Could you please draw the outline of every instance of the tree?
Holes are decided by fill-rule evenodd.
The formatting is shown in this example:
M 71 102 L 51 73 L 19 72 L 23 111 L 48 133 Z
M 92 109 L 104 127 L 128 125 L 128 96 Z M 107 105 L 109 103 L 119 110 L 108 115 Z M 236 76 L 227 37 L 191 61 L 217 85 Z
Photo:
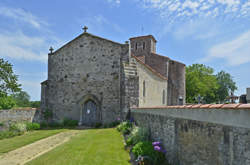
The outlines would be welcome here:
M 230 92 L 233 92 L 238 89 L 237 88 L 236 84 L 233 80 L 232 76 L 228 73 L 227 73 L 224 71 L 220 71 L 220 72 L 216 74 L 216 76 L 217 82 L 219 87 L 216 94 L 217 94 L 218 101 L 223 102 L 224 102 L 226 98 L 230 95 Z
M 4 97 L 0 97 L 0 110 L 2 109 L 6 109 L 4 110 L 9 109 L 10 109 L 16 105 L 15 102 L 15 100 L 10 96 L 6 96 Z
M 21 85 L 17 83 L 18 79 L 18 76 L 13 73 L 12 66 L 8 61 L 4 61 L 4 60 L 0 58 L 0 97 L 7 97 L 8 94 L 20 91 L 20 87 Z
M 17 106 L 20 107 L 29 107 L 30 105 L 30 97 L 28 93 L 24 91 L 19 91 L 21 92 L 18 92 L 14 94 L 12 94 L 12 96 L 15 101 Z
M 216 78 L 213 74 L 214 71 L 213 68 L 206 66 L 202 64 L 193 64 L 193 65 L 186 67 L 186 102 L 189 103 L 197 103 L 197 102 L 196 98 L 200 95 L 206 103 L 209 103 L 216 102 L 216 92 L 218 88 L 218 86 Z

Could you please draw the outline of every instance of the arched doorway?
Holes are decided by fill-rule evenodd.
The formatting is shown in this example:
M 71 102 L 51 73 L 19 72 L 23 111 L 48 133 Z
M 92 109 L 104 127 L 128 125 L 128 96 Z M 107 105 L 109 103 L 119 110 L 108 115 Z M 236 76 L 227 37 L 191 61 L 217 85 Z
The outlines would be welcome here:
M 88 100 L 84 103 L 82 117 L 83 124 L 92 126 L 93 125 L 98 122 L 99 122 L 99 118 L 97 105 L 94 101 L 90 100 Z

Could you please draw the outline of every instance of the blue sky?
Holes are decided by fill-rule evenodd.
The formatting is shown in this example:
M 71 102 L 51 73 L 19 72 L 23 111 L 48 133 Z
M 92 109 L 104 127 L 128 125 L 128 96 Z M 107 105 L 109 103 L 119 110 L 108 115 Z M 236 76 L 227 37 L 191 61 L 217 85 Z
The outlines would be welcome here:
M 87 24 L 90 33 L 119 42 L 123 43 L 131 37 L 142 35 L 153 34 L 158 41 L 157 46 L 157 52 L 160 54 L 182 62 L 188 65 L 195 63 L 202 63 L 215 69 L 215 72 L 222 70 L 230 73 L 236 82 L 239 90 L 235 93 L 239 95 L 245 93 L 246 87 L 250 87 L 250 0 L 76 0 L 72 1 L 60 0 L 45 0 L 41 1 L 27 0 L 1 0 L 0 5 L 0 58 L 3 58 L 13 64 L 15 73 L 19 75 L 19 81 L 22 85 L 22 88 L 30 94 L 32 100 L 40 100 L 40 82 L 47 80 L 47 56 L 49 47 L 52 46 L 56 49 L 83 32 L 82 27 Z

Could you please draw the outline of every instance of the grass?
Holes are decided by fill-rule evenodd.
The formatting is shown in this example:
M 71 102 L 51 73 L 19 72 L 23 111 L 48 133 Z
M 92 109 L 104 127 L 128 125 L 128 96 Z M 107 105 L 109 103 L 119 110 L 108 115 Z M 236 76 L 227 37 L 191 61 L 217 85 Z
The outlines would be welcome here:
M 62 132 L 66 130 L 64 129 L 60 129 L 62 130 L 40 130 L 28 132 L 23 135 L 19 136 L 14 136 L 16 137 L 0 140 L 0 155 L 7 152 L 14 150 L 21 147 L 32 143 L 39 140 L 53 135 Z
M 124 149 L 123 139 L 121 135 L 114 129 L 93 129 L 91 130 L 84 130 L 78 135 L 74 137 L 69 141 L 47 153 L 37 158 L 32 161 L 27 163 L 26 165 L 45 165 L 49 164 L 58 165 L 130 165 L 129 160 L 130 158 L 128 153 Z

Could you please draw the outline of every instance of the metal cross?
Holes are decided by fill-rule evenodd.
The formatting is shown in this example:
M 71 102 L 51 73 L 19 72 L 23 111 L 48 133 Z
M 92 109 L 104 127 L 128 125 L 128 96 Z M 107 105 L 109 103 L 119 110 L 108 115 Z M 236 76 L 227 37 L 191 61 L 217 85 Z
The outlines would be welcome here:
M 53 50 L 52 45 L 49 50 L 52 55 L 54 48 Z
M 85 25 L 83 29 L 85 33 L 86 33 L 88 29 L 87 25 L 86 27 Z

